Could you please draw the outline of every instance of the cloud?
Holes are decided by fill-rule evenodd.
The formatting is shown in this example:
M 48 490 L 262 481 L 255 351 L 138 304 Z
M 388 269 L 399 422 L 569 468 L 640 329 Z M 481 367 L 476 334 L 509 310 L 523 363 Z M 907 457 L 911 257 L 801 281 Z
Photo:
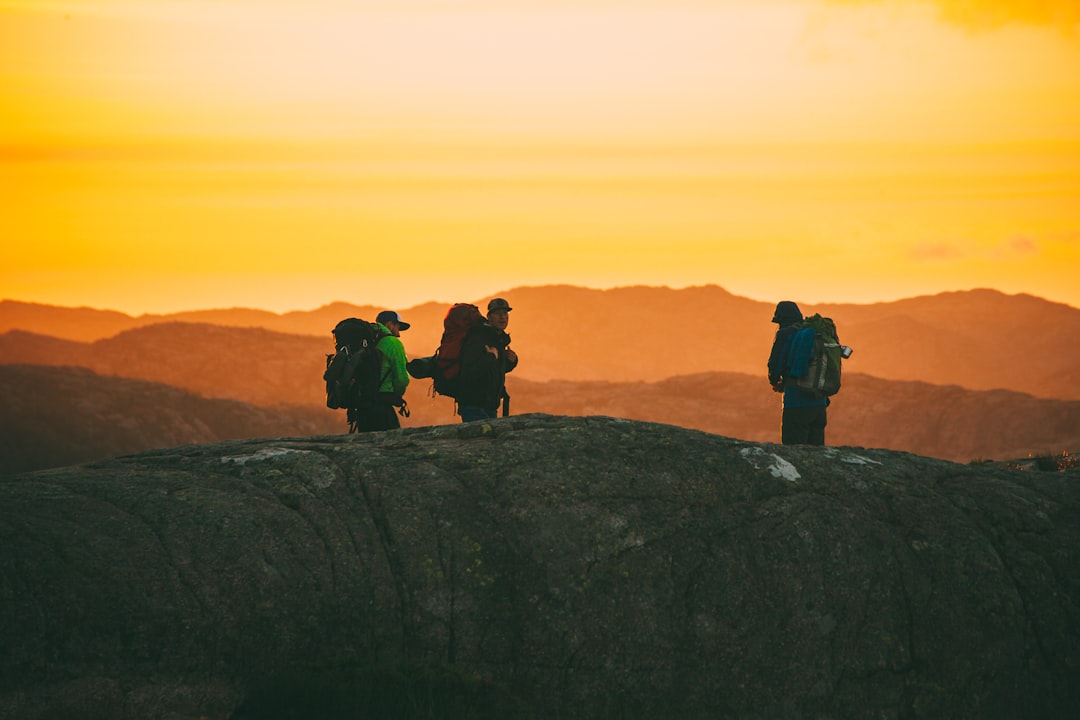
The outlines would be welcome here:
M 1031 255 L 1035 255 L 1039 254 L 1040 249 L 1036 240 L 1027 236 L 1014 236 L 997 249 L 1003 259 L 1009 259 L 1018 256 Z
M 934 7 L 944 21 L 974 29 L 989 29 L 1011 24 L 1022 24 L 1059 27 L 1068 30 L 1075 30 L 1080 23 L 1080 3 L 1076 0 L 825 0 L 833 4 L 844 5 L 894 4 L 899 5 L 929 5 Z
M 1013 261 L 1026 257 L 1038 256 L 1041 252 L 1041 247 L 1037 240 L 1027 235 L 1015 235 L 992 247 L 979 247 L 964 240 L 927 242 L 913 247 L 909 252 L 909 258 L 918 263 L 949 263 L 984 260 L 999 261 Z
M 918 244 L 910 250 L 911 259 L 919 263 L 949 262 L 963 260 L 968 255 L 957 245 L 944 242 Z

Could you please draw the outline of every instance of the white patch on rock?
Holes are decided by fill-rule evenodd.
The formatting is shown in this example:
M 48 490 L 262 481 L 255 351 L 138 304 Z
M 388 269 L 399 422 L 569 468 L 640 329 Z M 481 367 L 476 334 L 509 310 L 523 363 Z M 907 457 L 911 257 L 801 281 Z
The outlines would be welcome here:
M 773 453 L 768 453 L 760 447 L 743 448 L 739 453 L 756 469 L 767 469 L 774 477 L 786 479 L 792 483 L 802 477 L 793 464 Z
M 303 451 L 286 448 L 264 448 L 250 455 L 225 456 L 221 458 L 221 463 L 232 463 L 240 465 L 244 465 L 250 462 L 260 462 L 280 457 L 291 454 L 308 454 L 308 451 Z
M 863 465 L 873 464 L 876 465 L 884 464 L 870 458 L 852 453 L 845 453 L 841 454 L 836 448 L 826 448 L 825 453 L 828 457 L 833 458 L 839 456 L 840 461 L 848 464 Z
M 854 454 L 849 454 L 842 457 L 840 461 L 851 464 L 866 465 L 867 464 L 882 465 L 881 462 L 862 456 Z

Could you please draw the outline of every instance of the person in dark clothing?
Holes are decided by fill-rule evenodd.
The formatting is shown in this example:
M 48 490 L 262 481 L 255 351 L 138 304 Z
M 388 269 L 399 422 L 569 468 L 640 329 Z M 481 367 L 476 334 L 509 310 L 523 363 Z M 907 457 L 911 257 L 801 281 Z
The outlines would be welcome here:
M 790 370 L 789 360 L 792 338 L 802 325 L 803 315 L 796 303 L 791 301 L 782 301 L 777 304 L 772 321 L 779 325 L 768 360 L 768 379 L 775 392 L 783 393 L 783 405 L 781 435 L 782 445 L 795 444 L 824 445 L 829 399 L 812 397 L 796 387 L 786 382 Z
M 511 308 L 504 298 L 495 298 L 488 303 L 487 321 L 471 329 L 463 343 L 461 353 L 461 382 L 457 397 L 459 414 L 463 422 L 496 418 L 501 402 L 504 416 L 509 414 L 509 398 L 505 388 L 505 375 L 517 366 L 518 356 L 509 346 L 511 338 L 506 332 Z
M 403 320 L 396 311 L 385 310 L 378 314 L 374 326 L 382 337 L 375 346 L 380 360 L 380 375 L 375 397 L 369 399 L 356 409 L 355 420 L 356 432 L 366 432 L 388 430 L 400 428 L 399 415 L 407 417 L 409 412 L 403 396 L 411 378 L 406 371 L 406 353 L 399 334 L 412 326 Z

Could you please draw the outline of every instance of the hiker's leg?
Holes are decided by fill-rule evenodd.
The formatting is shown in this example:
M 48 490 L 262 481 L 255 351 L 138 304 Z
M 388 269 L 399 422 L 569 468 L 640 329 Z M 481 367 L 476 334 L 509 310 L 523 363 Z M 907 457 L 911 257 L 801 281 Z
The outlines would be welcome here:
M 459 412 L 463 423 L 495 418 L 495 416 L 487 410 L 478 406 L 464 405 L 466 406 L 459 406 Z
M 822 446 L 825 444 L 825 430 L 827 423 L 827 407 L 819 407 L 817 408 L 807 408 L 812 411 L 809 418 L 808 429 L 807 443 L 811 445 Z
M 400 428 L 400 424 L 393 406 L 381 403 L 365 404 L 355 410 L 356 420 L 356 432 L 368 432 L 381 431 Z
M 782 418 L 782 445 L 805 444 L 809 442 L 810 419 L 807 411 L 817 409 L 804 407 L 788 408 L 784 407 Z
M 381 430 L 381 419 L 378 414 L 379 408 L 375 406 L 366 405 L 353 410 L 356 421 L 356 432 L 369 432 Z
M 391 405 L 388 405 L 383 408 L 383 429 L 398 429 L 401 427 L 395 407 Z

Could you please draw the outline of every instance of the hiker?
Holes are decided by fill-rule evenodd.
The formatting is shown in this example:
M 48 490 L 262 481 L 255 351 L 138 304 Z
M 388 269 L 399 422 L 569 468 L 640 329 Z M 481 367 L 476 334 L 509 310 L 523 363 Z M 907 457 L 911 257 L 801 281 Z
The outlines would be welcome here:
M 465 339 L 461 351 L 461 380 L 457 396 L 458 412 L 463 422 L 496 418 L 501 403 L 504 417 L 509 414 L 509 397 L 505 388 L 505 375 L 518 365 L 518 356 L 509 346 L 511 338 L 506 330 L 509 320 L 509 313 L 512 309 L 504 298 L 495 298 L 487 304 L 487 320 L 471 329 Z
M 772 322 L 779 325 L 768 361 L 768 379 L 774 391 L 783 394 L 783 403 L 781 437 L 782 445 L 805 444 L 821 446 L 825 444 L 825 429 L 827 422 L 828 397 L 813 397 L 788 381 L 790 373 L 789 359 L 793 336 L 801 329 L 804 317 L 797 304 L 791 301 L 781 301 L 776 306 Z
M 403 396 L 409 383 L 409 377 L 405 367 L 407 358 L 400 336 L 401 332 L 409 329 L 411 325 L 400 318 L 396 311 L 384 310 L 377 315 L 374 325 L 377 332 L 386 334 L 375 345 L 380 357 L 380 381 L 374 398 L 361 404 L 356 413 L 356 432 L 388 430 L 401 427 L 398 415 L 408 418 L 409 412 Z

